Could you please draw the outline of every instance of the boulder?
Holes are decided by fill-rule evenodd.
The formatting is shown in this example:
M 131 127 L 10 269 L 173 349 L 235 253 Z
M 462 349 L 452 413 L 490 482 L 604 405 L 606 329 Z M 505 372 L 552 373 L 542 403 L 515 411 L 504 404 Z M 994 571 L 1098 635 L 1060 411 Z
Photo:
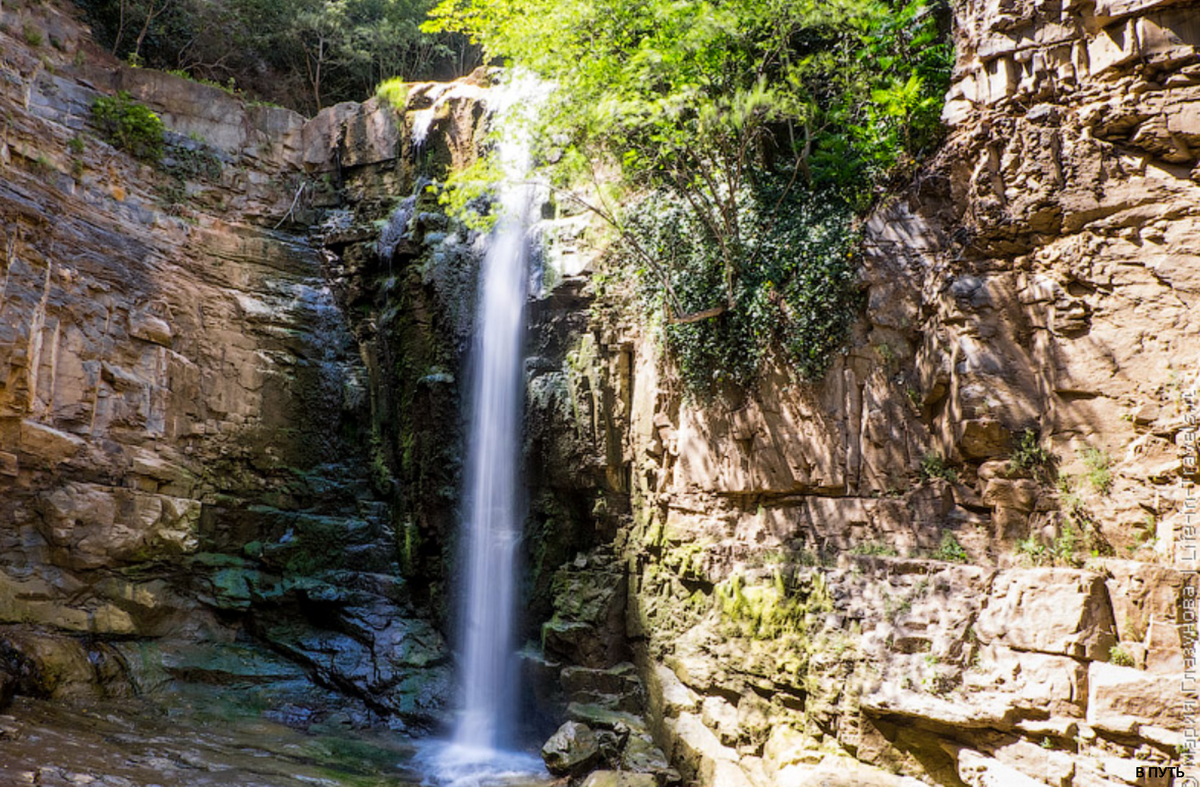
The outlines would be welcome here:
M 1014 649 L 1056 654 L 1092 660 L 1106 659 L 1111 648 L 1116 643 L 1115 626 L 1103 578 L 1090 572 L 1067 569 L 1033 569 L 1001 573 L 996 577 L 987 605 L 980 613 L 974 629 L 984 643 L 995 642 Z
M 548 770 L 555 775 L 579 775 L 596 762 L 600 753 L 599 742 L 595 733 L 587 725 L 577 722 L 566 722 L 546 742 L 542 747 L 541 754 Z
M 959 776 L 964 782 L 972 787 L 1046 787 L 1046 783 L 1025 775 L 1015 768 L 973 750 L 963 749 L 958 752 L 957 759 Z
M 1157 738 L 1154 728 L 1183 731 L 1185 721 L 1184 674 L 1168 675 L 1151 674 L 1132 668 L 1096 662 L 1089 667 L 1087 723 L 1097 729 L 1120 734 L 1136 734 L 1147 731 L 1152 740 Z
M 581 787 L 658 787 L 658 781 L 654 775 L 647 773 L 634 773 L 607 770 L 592 772 L 584 781 Z

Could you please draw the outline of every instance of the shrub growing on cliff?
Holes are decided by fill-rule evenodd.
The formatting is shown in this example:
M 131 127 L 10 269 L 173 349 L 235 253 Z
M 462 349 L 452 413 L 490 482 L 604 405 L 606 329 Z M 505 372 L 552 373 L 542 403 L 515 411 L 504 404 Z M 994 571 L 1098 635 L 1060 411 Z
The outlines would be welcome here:
M 165 127 L 160 118 L 146 106 L 135 101 L 128 92 L 121 91 L 114 97 L 101 96 L 96 98 L 92 106 L 93 118 L 108 140 L 116 146 L 139 158 L 157 162 L 163 155 Z
M 851 216 L 866 209 L 895 175 L 910 172 L 912 162 L 938 139 L 940 107 L 949 76 L 950 49 L 941 42 L 936 2 L 887 3 L 868 0 L 771 2 L 740 0 L 442 0 L 426 29 L 464 32 L 481 42 L 486 52 L 536 74 L 553 86 L 535 124 L 540 156 L 562 197 L 593 211 L 617 229 L 667 327 L 664 333 L 690 390 L 707 393 L 724 383 L 746 384 L 758 373 L 769 346 L 779 347 L 801 378 L 818 378 L 847 333 L 853 301 L 849 259 Z M 613 180 L 627 192 L 650 196 L 629 211 L 618 206 Z
M 661 321 L 666 346 L 690 394 L 708 396 L 725 385 L 750 386 L 775 349 L 802 380 L 818 379 L 841 347 L 858 305 L 850 214 L 844 206 L 820 202 L 802 193 L 784 196 L 767 190 L 746 190 L 738 201 L 745 249 L 737 278 L 727 283 L 718 244 L 685 202 L 670 193 L 656 192 L 630 209 L 628 232 L 634 237 L 621 245 L 624 260 L 635 272 L 647 314 Z M 709 314 L 700 320 L 679 316 Z M 646 257 L 653 257 L 659 264 L 647 264 Z M 735 307 L 724 308 L 727 296 Z

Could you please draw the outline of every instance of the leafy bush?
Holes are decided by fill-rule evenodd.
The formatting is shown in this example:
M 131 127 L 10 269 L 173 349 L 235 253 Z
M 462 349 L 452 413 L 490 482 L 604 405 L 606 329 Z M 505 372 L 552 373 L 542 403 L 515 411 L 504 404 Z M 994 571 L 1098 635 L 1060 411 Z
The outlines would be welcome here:
M 823 202 L 808 195 L 794 195 L 781 201 L 777 192 L 747 190 L 738 202 L 743 226 L 744 262 L 736 279 L 728 281 L 717 241 L 682 200 L 669 193 L 656 193 L 629 208 L 623 258 L 635 272 L 647 314 L 661 318 L 667 349 L 678 367 L 688 394 L 707 398 L 725 385 L 750 386 L 775 349 L 800 379 L 818 379 L 843 345 L 859 303 L 853 266 L 853 237 L 848 209 L 834 201 Z M 715 312 L 711 317 L 692 319 L 707 312 Z
M 1111 491 L 1112 477 L 1110 466 L 1111 460 L 1107 453 L 1096 448 L 1088 447 L 1081 452 L 1081 457 L 1087 469 L 1086 476 L 1093 489 L 1101 495 L 1106 495 Z
M 937 479 L 943 479 L 952 483 L 957 481 L 957 472 L 951 467 L 947 465 L 944 457 L 935 452 L 927 452 L 923 457 L 920 464 L 919 475 L 924 480 Z
M 1050 560 L 1049 553 L 1045 545 L 1033 536 L 1018 541 L 1016 547 L 1018 555 L 1024 558 L 1033 565 L 1038 566 L 1042 565 Z
M 952 562 L 964 563 L 968 561 L 968 556 L 965 550 L 959 543 L 953 533 L 948 532 L 944 532 L 939 547 L 932 555 L 934 559 Z
M 1033 535 L 1017 542 L 1017 553 L 1034 566 L 1049 565 L 1077 566 L 1080 562 L 1078 557 L 1079 535 L 1070 524 L 1064 526 L 1056 539 L 1047 545 Z
M 1117 644 L 1110 649 L 1109 656 L 1109 663 L 1120 666 L 1133 667 L 1136 663 L 1133 657 L 1121 644 Z
M 1009 459 L 1008 468 L 1009 474 L 1024 470 L 1034 470 L 1048 465 L 1052 460 L 1052 456 L 1049 451 L 1041 446 L 1040 438 L 1037 431 L 1033 429 L 1026 429 L 1018 437 L 1013 451 Z
M 139 158 L 155 161 L 162 159 L 165 127 L 160 118 L 146 106 L 135 101 L 127 91 L 120 91 L 115 97 L 100 96 L 96 98 L 92 106 L 93 117 L 104 134 L 114 145 Z

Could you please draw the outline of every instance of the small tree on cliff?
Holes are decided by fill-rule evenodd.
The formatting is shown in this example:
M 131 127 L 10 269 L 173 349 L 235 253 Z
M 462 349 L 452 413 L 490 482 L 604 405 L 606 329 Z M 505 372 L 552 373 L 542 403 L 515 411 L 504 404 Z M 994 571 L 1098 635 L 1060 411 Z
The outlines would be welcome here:
M 692 343 L 708 344 L 714 372 L 755 346 L 780 338 L 762 327 L 770 320 L 746 319 L 754 308 L 790 321 L 810 318 L 790 284 L 767 275 L 772 271 L 807 280 L 798 269 L 785 269 L 763 255 L 791 253 L 767 241 L 783 214 L 802 212 L 793 202 L 812 192 L 826 205 L 863 210 L 888 178 L 936 140 L 940 105 L 948 76 L 949 48 L 939 43 L 938 19 L 924 0 L 901 5 L 862 0 L 442 0 L 425 30 L 463 32 L 480 42 L 488 54 L 540 76 L 554 87 L 538 120 L 541 155 L 557 185 L 618 228 L 653 282 L 670 327 L 688 331 Z M 686 207 L 688 227 L 673 230 L 676 244 L 689 238 L 716 249 L 716 254 L 663 254 L 660 243 L 618 206 L 608 174 L 618 170 L 624 194 L 657 192 Z M 842 212 L 811 209 L 806 216 L 825 216 L 848 231 Z M 826 268 L 845 291 L 845 271 Z M 802 376 L 818 374 L 818 363 L 802 365 Z M 706 281 L 702 288 L 688 287 L 684 277 Z M 845 298 L 835 298 L 834 308 L 846 309 Z

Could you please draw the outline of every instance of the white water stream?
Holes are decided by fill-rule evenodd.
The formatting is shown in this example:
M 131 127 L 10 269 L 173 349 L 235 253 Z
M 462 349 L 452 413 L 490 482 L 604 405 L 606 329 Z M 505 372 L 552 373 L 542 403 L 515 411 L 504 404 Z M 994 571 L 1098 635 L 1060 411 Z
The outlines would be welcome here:
M 523 516 L 519 474 L 524 386 L 523 381 L 524 306 L 529 293 L 529 230 L 538 190 L 522 180 L 528 170 L 528 145 L 515 130 L 497 148 L 504 172 L 518 183 L 501 188 L 499 221 L 491 237 L 482 266 L 471 373 L 462 544 L 466 591 L 460 611 L 459 710 L 451 741 L 430 757 L 436 781 L 451 785 L 498 784 L 545 773 L 539 758 L 511 751 L 515 741 L 518 674 L 515 655 L 517 552 Z M 510 85 L 490 91 L 490 110 L 503 113 L 527 98 L 528 89 Z

